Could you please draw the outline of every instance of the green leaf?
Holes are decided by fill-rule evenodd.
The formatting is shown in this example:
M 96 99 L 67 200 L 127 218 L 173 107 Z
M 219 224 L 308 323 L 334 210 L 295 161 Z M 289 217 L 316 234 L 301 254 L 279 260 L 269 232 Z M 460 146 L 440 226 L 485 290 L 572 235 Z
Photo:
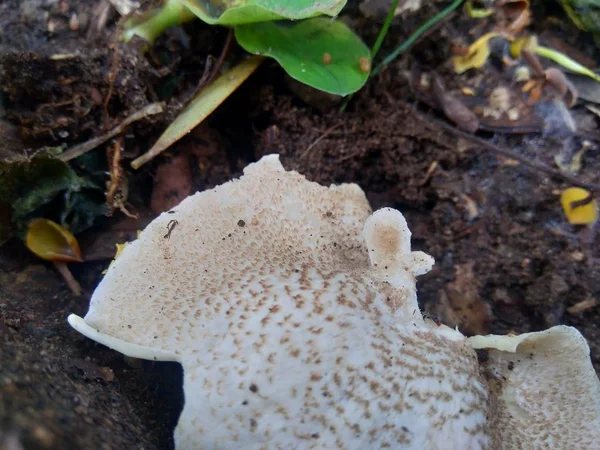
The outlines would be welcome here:
M 346 4 L 346 0 L 214 0 L 167 0 L 163 7 L 150 12 L 142 16 L 131 19 L 126 23 L 126 30 L 123 35 L 124 40 L 128 41 L 136 34 L 148 42 L 152 42 L 169 27 L 181 24 L 190 20 L 195 16 L 208 24 L 231 25 L 237 25 L 285 19 L 290 20 L 297 20 L 309 18 L 321 15 L 336 16 Z
M 345 5 L 346 0 L 264 0 L 180 0 L 180 2 L 188 8 L 203 21 L 210 24 L 233 25 L 245 24 L 283 19 L 298 20 L 321 15 L 336 16 Z
M 268 56 L 277 60 L 290 76 L 310 86 L 332 94 L 344 96 L 359 90 L 368 78 L 370 70 L 370 52 L 366 45 L 343 23 L 322 17 L 297 22 L 281 21 L 242 25 L 235 27 L 235 35 L 238 42 L 246 51 L 254 54 Z
M 105 197 L 102 191 L 93 192 L 87 189 L 81 191 L 71 192 L 64 197 L 64 208 L 60 215 L 60 222 L 67 225 L 73 233 L 77 233 L 87 229 L 94 225 L 97 218 L 106 215 L 108 211 L 107 206 L 104 201 Z
M 141 16 L 135 16 L 129 19 L 125 23 L 125 30 L 123 34 L 124 41 L 127 42 L 136 35 L 148 42 L 151 43 L 168 28 L 174 26 L 182 24 L 195 18 L 196 15 L 186 8 L 180 0 L 167 0 L 166 4 L 160 8 L 152 10 Z
M 600 0 L 561 0 L 560 2 L 569 16 L 576 26 L 582 30 L 594 33 L 600 33 Z
M 66 163 L 55 158 L 50 150 L 45 150 L 28 157 L 15 158 L 10 161 L 0 161 L 0 204 L 9 205 L 12 212 L 10 232 L 23 236 L 30 220 L 37 217 L 51 217 L 75 234 L 92 225 L 95 219 L 107 211 L 104 201 L 103 189 L 88 178 L 81 177 Z M 6 233 L 7 226 L 3 223 L 0 229 L 0 241 L 9 237 Z
M 600 76 L 581 64 L 562 53 L 551 48 L 537 45 L 534 51 L 541 56 L 549 59 L 564 67 L 569 70 L 582 75 L 587 76 L 599 82 L 600 82 Z

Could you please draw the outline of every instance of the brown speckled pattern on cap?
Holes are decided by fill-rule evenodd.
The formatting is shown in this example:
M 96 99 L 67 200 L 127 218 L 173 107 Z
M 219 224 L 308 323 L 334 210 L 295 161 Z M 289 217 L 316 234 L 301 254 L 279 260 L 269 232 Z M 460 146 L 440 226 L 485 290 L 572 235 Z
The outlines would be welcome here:
M 487 379 L 493 401 L 490 418 L 494 448 L 501 450 L 523 449 L 600 450 L 600 384 L 589 359 L 589 348 L 585 340 L 574 327 L 558 326 L 542 332 L 530 333 L 518 337 L 519 343 L 514 352 L 489 350 L 487 361 L 481 365 Z
M 574 411 L 560 415 L 563 405 L 552 401 L 555 396 L 568 405 L 568 382 L 561 374 L 579 375 L 587 369 L 585 382 L 572 390 L 581 397 L 586 389 L 598 396 L 598 383 L 587 355 L 576 355 L 586 360 L 569 372 L 564 363 L 553 370 L 539 364 L 534 356 L 530 362 L 513 361 L 510 375 L 496 369 L 507 353 L 491 351 L 484 379 L 472 343 L 457 331 L 422 318 L 417 302 L 415 276 L 428 272 L 434 261 L 427 254 L 410 250 L 410 232 L 401 213 L 388 208 L 372 213 L 363 192 L 355 185 L 323 187 L 283 168 L 274 154 L 246 168 L 243 178 L 192 196 L 152 222 L 136 241 L 126 246 L 94 293 L 86 320 L 70 317 L 71 324 L 88 336 L 125 353 L 155 359 L 175 359 L 183 363 L 185 406 L 174 435 L 177 449 L 245 449 L 252 450 L 325 449 L 371 450 L 386 449 L 491 449 L 594 448 L 589 434 L 578 441 L 583 447 L 555 447 L 549 444 L 569 426 L 568 437 L 574 433 L 584 417 L 598 430 L 598 402 L 586 403 L 580 418 Z M 512 416 L 515 401 L 542 405 L 517 418 Z M 555 429 L 546 429 L 553 413 L 559 416 Z M 549 385 L 537 370 L 541 366 L 549 375 Z M 550 350 L 545 353 L 546 363 L 553 364 Z M 529 425 L 536 438 L 528 441 Z M 543 432 L 552 439 L 539 438 Z

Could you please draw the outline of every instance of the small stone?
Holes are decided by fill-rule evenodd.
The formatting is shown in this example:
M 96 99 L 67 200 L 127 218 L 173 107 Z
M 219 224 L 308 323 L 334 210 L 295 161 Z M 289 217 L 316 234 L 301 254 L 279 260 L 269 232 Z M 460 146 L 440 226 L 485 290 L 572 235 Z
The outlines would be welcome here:
M 48 448 L 53 447 L 55 440 L 54 434 L 47 429 L 40 425 L 36 425 L 32 430 L 32 435 L 35 439 L 39 445 L 40 445 L 44 448 Z
M 73 13 L 70 18 L 69 23 L 69 27 L 71 31 L 78 31 L 80 28 L 80 23 L 78 17 L 75 13 Z

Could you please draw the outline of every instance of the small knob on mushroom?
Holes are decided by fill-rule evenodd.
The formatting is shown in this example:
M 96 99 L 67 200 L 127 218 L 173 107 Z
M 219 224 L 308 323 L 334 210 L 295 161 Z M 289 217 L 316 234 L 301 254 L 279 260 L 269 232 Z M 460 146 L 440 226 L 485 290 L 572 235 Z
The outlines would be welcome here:
M 405 274 L 416 276 L 427 273 L 433 266 L 434 260 L 431 256 L 421 252 L 412 252 L 410 241 L 411 233 L 405 219 L 399 211 L 389 208 L 382 208 L 371 215 L 367 220 L 363 230 L 363 234 L 368 250 L 371 263 L 375 272 L 379 272 L 391 282 Z

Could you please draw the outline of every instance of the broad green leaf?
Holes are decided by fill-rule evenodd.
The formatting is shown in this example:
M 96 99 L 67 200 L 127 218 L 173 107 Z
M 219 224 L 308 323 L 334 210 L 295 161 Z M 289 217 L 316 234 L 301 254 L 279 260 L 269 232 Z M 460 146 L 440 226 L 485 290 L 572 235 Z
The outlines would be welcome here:
M 75 234 L 92 225 L 96 218 L 106 213 L 106 209 L 103 189 L 89 178 L 80 176 L 66 163 L 55 158 L 50 150 L 37 152 L 34 156 L 17 158 L 10 161 L 0 161 L 0 204 L 10 205 L 12 227 L 11 232 L 24 236 L 27 227 L 31 219 L 38 217 L 52 217 Z M 7 237 L 2 226 L 2 240 Z
M 284 19 L 293 20 L 304 19 L 320 15 L 337 16 L 344 6 L 347 0 L 232 0 L 167 0 L 164 6 L 139 17 L 129 20 L 126 24 L 126 30 L 123 35 L 124 40 L 129 41 L 136 34 L 148 42 L 152 42 L 168 27 L 178 25 L 190 20 L 195 16 L 209 24 L 236 25 Z
M 253 0 L 180 0 L 180 2 L 188 8 L 203 21 L 210 24 L 233 25 L 245 24 L 283 19 L 298 20 L 321 15 L 336 16 L 344 7 L 346 0 Z
M 344 24 L 329 18 L 320 17 L 296 22 L 282 21 L 240 25 L 235 28 L 235 35 L 239 44 L 250 53 L 272 57 L 285 69 L 288 74 L 299 81 L 317 89 L 333 94 L 344 96 L 359 90 L 368 78 L 370 70 L 370 53 L 363 41 Z
M 245 81 L 256 69 L 264 58 L 257 56 L 252 56 L 223 74 L 208 86 L 200 91 L 187 107 L 169 126 L 150 150 L 133 161 L 131 165 L 135 170 L 155 157 L 198 125 L 207 117 Z

